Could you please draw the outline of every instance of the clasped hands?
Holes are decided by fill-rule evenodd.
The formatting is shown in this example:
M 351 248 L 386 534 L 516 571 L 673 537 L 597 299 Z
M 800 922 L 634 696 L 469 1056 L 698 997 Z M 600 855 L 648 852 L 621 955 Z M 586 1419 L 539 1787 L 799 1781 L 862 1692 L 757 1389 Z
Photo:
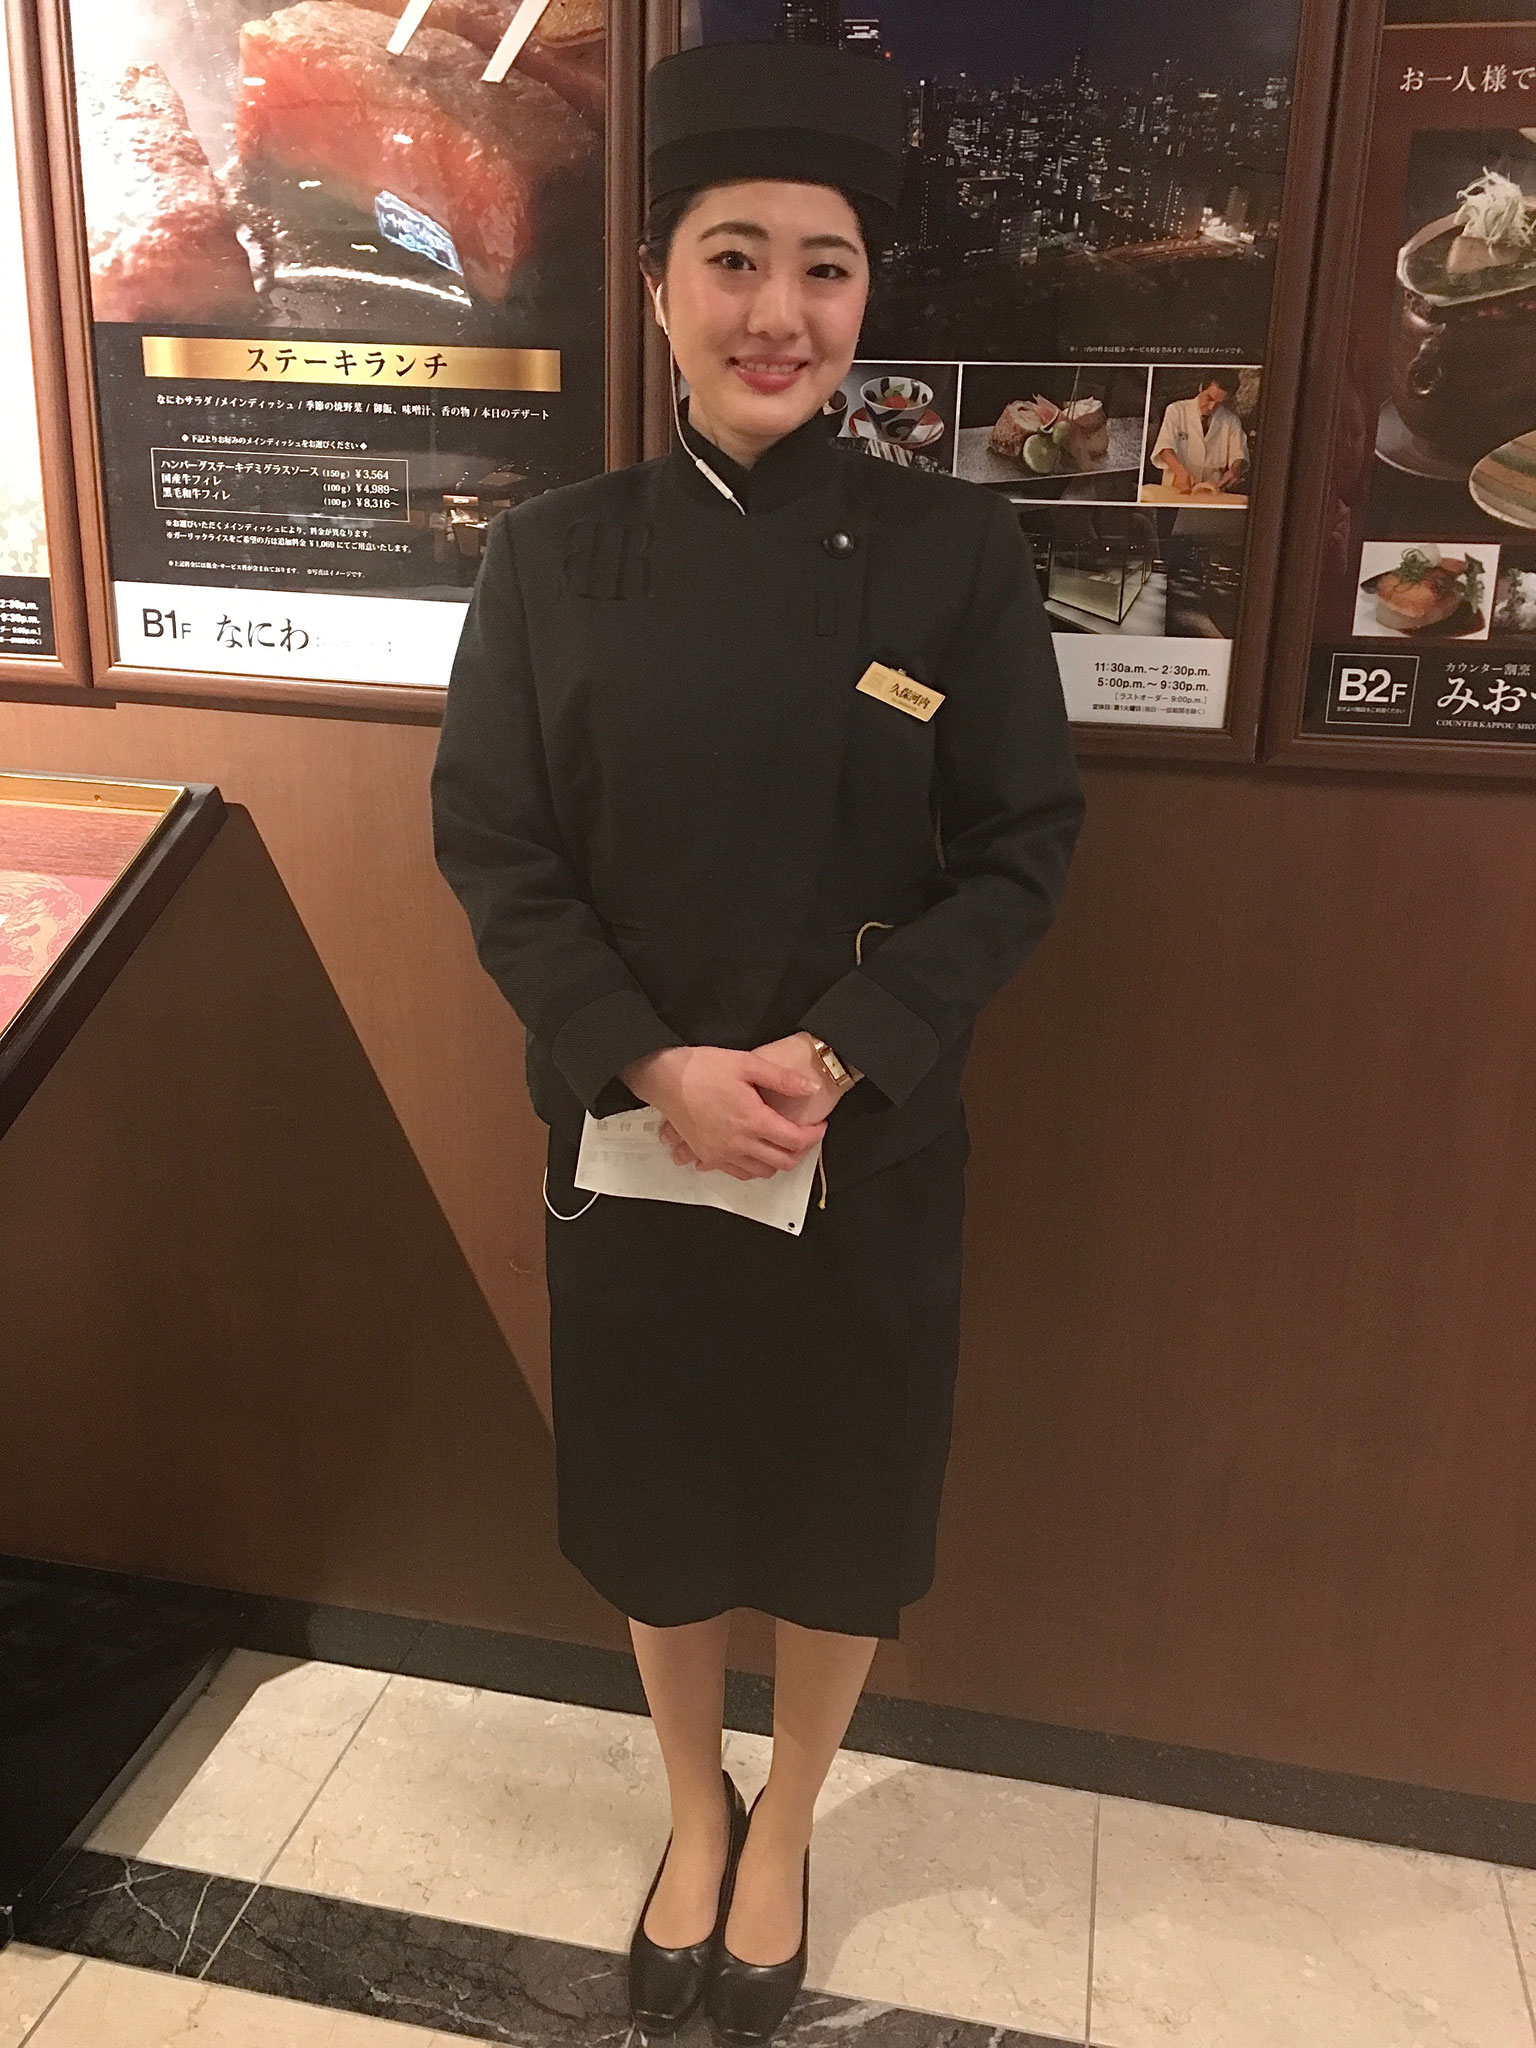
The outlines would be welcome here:
M 710 1046 L 667 1047 L 627 1064 L 619 1076 L 638 1098 L 665 1112 L 659 1135 L 677 1164 L 722 1171 L 741 1181 L 764 1178 L 793 1165 L 825 1135 L 827 1114 L 847 1091 L 826 1074 L 806 1030 L 746 1051 Z

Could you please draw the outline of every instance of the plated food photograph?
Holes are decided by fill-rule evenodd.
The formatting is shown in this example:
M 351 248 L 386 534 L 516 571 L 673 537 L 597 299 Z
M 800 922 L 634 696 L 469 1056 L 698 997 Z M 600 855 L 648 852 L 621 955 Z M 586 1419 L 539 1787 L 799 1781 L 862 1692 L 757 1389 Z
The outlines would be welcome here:
M 1052 364 L 965 363 L 961 371 L 957 473 L 975 482 L 1006 487 L 1013 497 L 1134 501 L 1140 476 L 1150 374 L 1146 366 L 1091 366 Z
M 1368 542 L 1363 547 L 1354 628 L 1356 636 L 1486 639 L 1490 628 L 1489 604 L 1495 585 L 1499 549 L 1424 542 L 1409 544 Z
M 1501 547 L 1491 622 L 1491 635 L 1502 639 L 1510 637 L 1536 638 L 1536 546 L 1517 544 Z
M 1494 534 L 1512 529 L 1536 530 L 1536 141 L 1527 130 L 1425 130 L 1411 139 L 1402 239 L 1396 252 L 1386 374 L 1375 417 L 1375 457 L 1367 519 L 1376 533 L 1406 534 L 1427 528 Z
M 958 366 L 953 363 L 855 361 L 848 377 L 832 392 L 826 408 L 838 416 L 838 435 L 858 441 L 870 456 L 904 466 L 951 472 L 954 462 Z
M 1536 183 L 1536 152 L 1521 136 L 1515 149 L 1501 150 L 1501 135 L 1469 137 L 1485 166 L 1456 193 L 1454 206 L 1410 235 L 1398 252 L 1398 295 L 1391 357 L 1391 403 L 1403 428 L 1431 455 L 1471 463 L 1496 444 L 1536 425 L 1536 203 L 1519 180 Z
M 551 0 L 503 79 L 485 78 L 517 0 L 437 0 L 405 11 L 342 0 L 307 0 L 263 14 L 243 0 L 198 0 L 190 8 L 140 0 L 123 15 L 78 0 L 73 12 L 77 110 L 95 318 L 135 323 L 240 324 L 381 333 L 431 310 L 434 341 L 496 341 L 560 280 L 553 253 L 601 239 L 601 89 L 606 41 L 602 0 Z

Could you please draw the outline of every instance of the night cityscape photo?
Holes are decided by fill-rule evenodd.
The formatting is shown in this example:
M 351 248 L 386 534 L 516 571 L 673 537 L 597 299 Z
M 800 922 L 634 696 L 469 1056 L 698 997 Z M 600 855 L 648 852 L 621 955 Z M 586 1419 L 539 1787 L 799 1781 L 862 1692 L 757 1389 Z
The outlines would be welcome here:
M 869 307 L 863 344 L 870 354 L 1052 361 L 1098 358 L 1262 360 L 1288 131 L 1295 7 L 1263 0 L 1173 0 L 1155 7 L 1132 0 L 1064 0 L 1038 11 L 1007 0 L 958 8 L 941 0 L 890 0 L 858 12 L 826 0 L 703 0 L 685 15 L 685 38 L 840 42 L 897 65 L 907 85 L 910 153 L 892 246 Z

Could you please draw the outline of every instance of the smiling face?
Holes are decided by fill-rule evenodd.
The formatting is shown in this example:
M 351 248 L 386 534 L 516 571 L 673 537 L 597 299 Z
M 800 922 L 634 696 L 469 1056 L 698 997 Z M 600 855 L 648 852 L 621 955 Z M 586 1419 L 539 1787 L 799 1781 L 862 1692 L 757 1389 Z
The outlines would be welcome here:
M 847 374 L 854 357 L 868 292 L 869 270 L 857 214 L 844 196 L 832 187 L 782 180 L 746 180 L 710 187 L 694 199 L 674 231 L 660 296 L 674 355 L 688 386 L 691 421 L 731 457 L 748 467 L 769 445 L 810 418 Z

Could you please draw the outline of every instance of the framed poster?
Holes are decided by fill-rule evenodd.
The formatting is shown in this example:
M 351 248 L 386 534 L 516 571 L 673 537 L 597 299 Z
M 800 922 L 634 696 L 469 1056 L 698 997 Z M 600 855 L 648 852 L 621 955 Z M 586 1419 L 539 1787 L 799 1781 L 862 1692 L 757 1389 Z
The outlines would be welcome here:
M 1070 715 L 1088 751 L 1254 757 L 1327 108 L 1338 26 L 1337 0 L 1174 0 L 1152 11 L 1132 0 L 1064 0 L 1044 12 L 940 0 L 888 0 L 868 11 L 767 0 L 692 0 L 680 17 L 680 38 L 838 40 L 898 65 L 908 90 L 910 151 L 892 243 L 874 281 L 856 366 L 841 395 L 842 429 L 879 458 L 942 467 L 1008 497 L 1031 547 L 1053 630 Z
M 1299 442 L 1281 578 L 1289 597 L 1275 641 L 1275 687 L 1265 738 L 1269 758 L 1285 762 L 1516 775 L 1536 774 L 1536 14 L 1521 20 L 1507 7 L 1397 0 L 1384 19 L 1374 4 L 1351 15 L 1341 73 L 1340 104 L 1362 110 L 1359 121 L 1341 122 L 1324 215 L 1324 247 L 1306 357 L 1307 418 Z
M 623 22 L 610 38 L 605 0 L 303 0 L 263 11 L 239 0 L 43 0 L 62 264 L 82 405 L 77 425 L 94 625 L 109 681 L 118 693 L 330 702 L 437 711 L 490 519 L 503 507 L 637 453 L 634 350 L 611 345 L 616 323 L 631 334 L 638 285 L 610 290 L 609 248 L 638 206 L 633 160 L 640 33 Z
M 5 459 L 0 466 L 0 691 L 10 684 L 76 686 L 90 682 L 90 662 L 76 524 L 69 428 L 34 24 L 20 0 L 10 0 L 0 18 L 0 289 L 13 316 L 0 331 L 0 382 L 8 401 Z

